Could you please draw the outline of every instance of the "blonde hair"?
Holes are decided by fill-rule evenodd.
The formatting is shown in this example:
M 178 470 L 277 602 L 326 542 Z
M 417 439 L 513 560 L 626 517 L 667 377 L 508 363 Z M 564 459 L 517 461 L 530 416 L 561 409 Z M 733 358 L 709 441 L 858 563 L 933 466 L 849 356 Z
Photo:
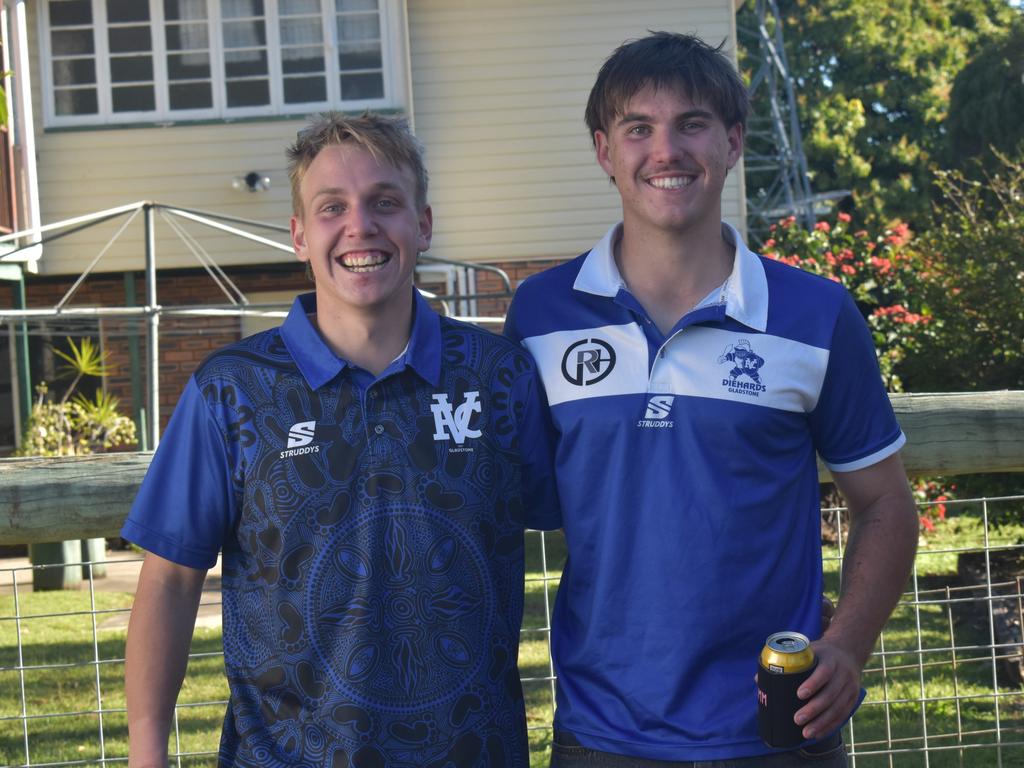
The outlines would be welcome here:
M 299 216 L 303 214 L 300 187 L 303 176 L 323 147 L 351 142 L 366 150 L 379 162 L 385 162 L 397 169 L 407 168 L 413 173 L 417 206 L 421 209 L 426 206 L 428 175 L 423 161 L 421 144 L 412 133 L 406 120 L 367 112 L 355 117 L 332 111 L 313 116 L 305 127 L 298 132 L 295 143 L 287 148 L 288 166 L 294 215 Z

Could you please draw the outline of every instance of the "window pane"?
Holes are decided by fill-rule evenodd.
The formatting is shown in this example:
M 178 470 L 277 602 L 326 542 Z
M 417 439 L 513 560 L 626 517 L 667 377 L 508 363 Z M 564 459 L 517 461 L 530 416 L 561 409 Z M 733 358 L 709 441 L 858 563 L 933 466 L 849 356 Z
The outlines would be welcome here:
M 108 30 L 109 38 L 109 48 L 112 53 L 144 51 L 150 51 L 152 47 L 151 32 L 149 26 L 134 26 L 132 27 L 113 27 Z
M 279 0 L 279 14 L 282 16 L 304 14 L 319 14 L 321 9 L 319 0 Z
M 338 41 L 353 41 L 380 38 L 380 30 L 379 15 L 360 14 L 359 15 L 338 17 Z
M 381 47 L 379 43 L 365 43 L 363 44 L 345 44 L 340 47 L 339 56 L 339 68 L 343 71 L 366 69 L 382 69 L 382 58 Z
M 170 106 L 172 110 L 200 109 L 209 108 L 213 106 L 212 89 L 209 83 L 187 83 L 185 84 L 173 84 L 169 86 Z
M 200 24 L 188 24 L 168 26 L 166 31 L 167 50 L 184 50 L 207 49 L 209 45 L 208 28 L 206 23 Z
M 225 48 L 259 47 L 266 44 L 265 26 L 262 20 L 255 21 L 227 22 L 223 24 L 223 36 Z
M 225 74 L 230 78 L 267 74 L 268 70 L 267 61 L 267 55 L 265 51 L 237 51 L 225 53 Z
M 83 30 L 72 30 L 60 31 L 56 30 L 51 32 L 51 47 L 53 55 L 69 55 L 92 54 L 94 50 L 94 44 L 92 30 L 87 29 Z
M 116 82 L 133 82 L 146 81 L 151 82 L 153 78 L 153 61 L 152 56 L 132 56 L 130 57 L 112 57 L 110 63 L 111 81 Z
M 75 115 L 98 114 L 98 102 L 96 89 L 78 89 L 74 90 L 55 90 L 55 107 L 57 115 Z
M 282 69 L 285 74 L 289 74 L 309 72 L 321 72 L 325 71 L 323 47 L 316 47 L 283 49 L 282 54 Z
M 346 101 L 381 98 L 384 96 L 383 74 L 370 74 L 347 75 L 341 77 L 341 98 Z
M 207 0 L 164 0 L 164 18 L 169 21 L 186 21 L 203 20 L 208 18 L 207 9 Z
M 49 4 L 50 22 L 52 27 L 88 24 L 92 22 L 91 4 L 90 0 L 51 0 Z
M 336 0 L 336 11 L 377 10 L 378 6 L 377 0 Z
M 86 59 L 65 59 L 53 61 L 53 80 L 55 85 L 59 86 L 89 84 L 96 82 L 96 71 L 94 58 Z
M 267 80 L 232 81 L 226 84 L 228 107 L 255 106 L 270 104 L 269 90 L 269 84 Z
M 292 19 L 280 21 L 280 29 L 281 43 L 285 45 L 296 44 L 323 43 L 321 19 Z
M 138 21 L 149 21 L 149 3 L 142 0 L 107 0 L 107 21 L 111 23 Z
M 170 54 L 167 59 L 169 79 L 174 80 L 201 79 L 207 79 L 211 78 L 210 57 L 208 53 Z
M 326 79 L 322 77 L 308 77 L 304 78 L 284 78 L 284 99 L 286 103 L 324 102 L 327 98 L 326 89 Z
M 155 110 L 155 95 L 153 86 L 112 87 L 113 112 L 150 111 Z
M 225 18 L 236 18 L 258 16 L 264 16 L 264 8 L 262 0 L 221 0 L 222 16 Z

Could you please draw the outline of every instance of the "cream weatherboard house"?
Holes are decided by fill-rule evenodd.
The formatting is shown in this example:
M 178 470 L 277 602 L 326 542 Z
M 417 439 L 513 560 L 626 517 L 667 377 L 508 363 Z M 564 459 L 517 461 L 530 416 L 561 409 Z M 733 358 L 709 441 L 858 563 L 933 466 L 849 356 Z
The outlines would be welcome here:
M 426 148 L 436 229 L 431 255 L 459 262 L 503 265 L 515 279 L 540 266 L 574 256 L 597 240 L 618 214 L 618 198 L 596 163 L 583 121 L 584 104 L 597 69 L 615 45 L 653 30 L 693 31 L 735 53 L 735 0 L 182 0 L 2 0 L 7 49 L 25 51 L 28 72 L 16 70 L 11 108 L 29 120 L 13 121 L 22 229 L 142 200 L 284 225 L 291 211 L 283 150 L 310 112 L 380 110 L 407 115 Z M 6 258 L 23 266 L 27 306 L 52 308 L 99 253 L 104 253 L 71 303 L 114 307 L 142 301 L 143 230 L 140 216 L 107 248 L 124 217 Z M 303 288 L 302 274 L 290 254 L 206 229 L 187 227 L 202 247 L 253 301 L 280 299 Z M 208 350 L 249 330 L 235 318 L 181 325 L 163 318 L 160 343 L 161 417 L 165 420 L 189 372 Z M 154 236 L 160 305 L 223 303 L 225 299 L 181 237 L 158 216 Z M 139 343 L 134 332 L 98 317 L 90 330 L 125 363 L 107 384 L 130 399 L 125 344 Z M 36 379 L 48 370 L 39 333 L 60 337 L 63 329 L 33 320 L 30 372 Z M 17 411 L 18 365 L 0 367 L 0 412 Z M 743 225 L 742 171 L 730 175 L 724 210 L 729 221 Z M 10 445 L 14 419 L 0 415 L 0 441 Z M 2 335 L 0 359 L 12 358 L 13 333 Z M 0 282 L 0 307 L 16 305 L 16 284 L 9 295 Z M 286 244 L 285 235 L 263 233 Z M 444 278 L 443 270 L 422 278 Z

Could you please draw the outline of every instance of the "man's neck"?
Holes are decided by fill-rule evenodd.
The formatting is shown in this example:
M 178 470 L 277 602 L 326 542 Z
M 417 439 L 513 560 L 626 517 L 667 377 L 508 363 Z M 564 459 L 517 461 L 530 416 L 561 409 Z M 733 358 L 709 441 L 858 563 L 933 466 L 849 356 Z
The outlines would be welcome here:
M 409 343 L 413 314 L 413 298 L 410 294 L 408 303 L 403 310 L 332 313 L 329 309 L 321 310 L 319 303 L 316 316 L 312 318 L 321 336 L 334 353 L 346 361 L 378 376 L 399 356 Z
M 729 277 L 732 271 L 735 249 L 722 238 L 720 221 L 713 228 L 707 227 L 700 233 L 669 233 L 662 230 L 641 229 L 624 224 L 622 232 L 614 247 L 615 258 L 621 275 L 630 291 L 663 333 L 667 333 L 682 317 Z

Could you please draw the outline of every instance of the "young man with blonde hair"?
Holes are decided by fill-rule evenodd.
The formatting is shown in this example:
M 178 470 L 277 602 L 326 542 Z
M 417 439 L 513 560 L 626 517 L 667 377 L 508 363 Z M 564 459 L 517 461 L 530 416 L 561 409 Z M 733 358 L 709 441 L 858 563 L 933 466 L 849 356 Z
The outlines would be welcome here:
M 315 293 L 298 297 L 282 327 L 244 339 L 211 355 L 195 372 L 175 411 L 122 534 L 148 550 L 129 627 L 126 670 L 131 766 L 166 765 L 169 729 L 206 570 L 222 555 L 225 667 L 231 692 L 218 756 L 223 766 L 528 766 L 524 708 L 516 661 L 522 611 L 524 526 L 557 527 L 557 509 L 548 479 L 546 416 L 534 368 L 526 353 L 502 338 L 436 315 L 412 287 L 417 254 L 430 247 L 432 220 L 421 150 L 403 122 L 383 117 L 328 114 L 312 121 L 289 152 L 294 212 L 290 225 L 295 252 L 315 276 Z
M 864 320 L 842 286 L 758 256 L 746 247 L 737 230 L 721 221 L 721 196 L 727 175 L 742 155 L 747 92 L 726 56 L 693 36 L 662 32 L 622 45 L 603 65 L 585 114 L 599 162 L 621 197 L 623 217 L 594 248 L 571 262 L 524 281 L 513 301 L 505 331 L 531 351 L 540 370 L 556 429 L 555 464 L 569 555 L 553 617 L 552 650 L 559 683 L 552 765 L 559 768 L 657 766 L 771 767 L 846 765 L 838 730 L 857 705 L 862 668 L 909 575 L 918 532 L 914 505 L 898 454 L 904 439 L 885 394 Z M 794 716 L 808 743 L 789 751 L 773 750 L 758 738 L 755 674 L 765 638 L 778 631 L 796 631 L 811 637 L 819 666 L 798 692 L 804 703 Z M 829 628 L 822 634 L 820 520 L 816 452 L 822 456 L 848 503 L 851 520 L 840 599 Z

